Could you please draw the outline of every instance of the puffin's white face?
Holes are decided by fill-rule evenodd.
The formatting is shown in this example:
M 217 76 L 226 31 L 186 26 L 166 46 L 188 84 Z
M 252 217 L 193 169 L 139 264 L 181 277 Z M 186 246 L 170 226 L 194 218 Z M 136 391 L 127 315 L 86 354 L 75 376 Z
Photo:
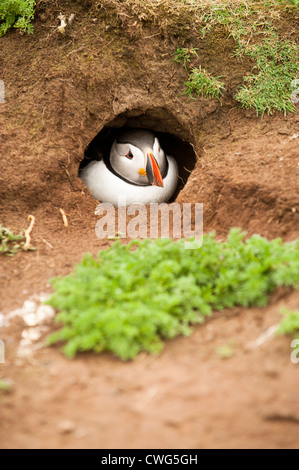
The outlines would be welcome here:
M 153 148 L 143 145 L 141 142 L 139 147 L 130 143 L 120 143 L 115 140 L 112 146 L 110 154 L 110 162 L 113 169 L 120 175 L 132 182 L 142 185 L 148 185 L 149 181 L 152 185 L 163 186 L 163 181 L 162 176 L 166 168 L 166 157 L 164 152 L 160 145 L 159 141 L 155 136 Z

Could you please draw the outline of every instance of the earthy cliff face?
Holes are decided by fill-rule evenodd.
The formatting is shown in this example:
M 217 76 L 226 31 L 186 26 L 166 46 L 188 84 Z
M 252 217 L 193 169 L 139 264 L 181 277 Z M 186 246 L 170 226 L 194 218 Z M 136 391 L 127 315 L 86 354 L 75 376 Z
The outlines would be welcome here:
M 97 202 L 89 196 L 83 183 L 77 176 L 85 150 L 94 137 L 105 128 L 126 126 L 148 128 L 165 134 L 180 165 L 182 178 L 176 202 L 204 203 L 204 231 L 215 230 L 220 239 L 235 225 L 270 238 L 281 236 L 285 241 L 298 237 L 299 214 L 298 185 L 298 153 L 299 115 L 278 113 L 257 118 L 255 110 L 242 110 L 233 97 L 254 64 L 249 58 L 238 59 L 233 53 L 234 43 L 222 26 L 215 27 L 201 40 L 198 36 L 199 26 L 182 2 L 177 8 L 153 10 L 145 8 L 143 12 L 131 2 L 42 0 L 38 3 L 34 34 L 29 36 L 13 30 L 0 39 L 0 78 L 5 84 L 5 103 L 0 103 L 0 187 L 1 223 L 17 232 L 26 227 L 28 214 L 36 216 L 31 243 L 38 250 L 30 253 L 18 253 L 12 258 L 2 258 L 0 310 L 4 313 L 18 307 L 32 294 L 51 291 L 47 283 L 50 277 L 68 273 L 85 251 L 95 252 L 110 245 L 113 241 L 97 239 L 93 230 L 98 219 L 94 213 Z M 16 418 L 9 418 L 9 408 L 5 411 L 10 432 L 2 441 L 9 447 L 44 446 L 43 422 L 39 422 L 38 406 L 47 409 L 46 421 L 54 427 L 58 424 L 50 414 L 50 409 L 72 422 L 79 420 L 84 447 L 100 445 L 94 437 L 98 425 L 95 421 L 87 424 L 72 411 L 77 408 L 88 381 L 98 390 L 93 396 L 96 410 L 104 415 L 105 438 L 101 437 L 101 446 L 129 447 L 144 446 L 188 447 L 245 446 L 296 447 L 294 425 L 282 419 L 272 428 L 272 421 L 283 403 L 284 416 L 289 416 L 293 398 L 283 398 L 284 383 L 295 390 L 295 382 L 289 361 L 289 339 L 280 338 L 271 358 L 265 349 L 248 352 L 246 342 L 258 338 L 260 331 L 279 321 L 278 311 L 282 303 L 294 307 L 298 301 L 298 294 L 285 291 L 277 294 L 269 308 L 252 311 L 238 309 L 226 323 L 220 315 L 215 324 L 224 334 L 213 333 L 217 346 L 226 343 L 234 335 L 241 354 L 224 365 L 215 354 L 208 326 L 202 326 L 192 338 L 175 340 L 158 365 L 150 357 L 124 368 L 108 357 L 81 359 L 70 367 L 74 382 L 68 384 L 69 389 L 78 387 L 63 412 L 57 403 L 65 394 L 58 382 L 69 368 L 69 363 L 55 350 L 38 353 L 37 363 L 29 367 L 19 380 L 14 355 L 23 325 L 16 325 L 5 333 L 8 346 L 4 375 L 10 375 L 16 381 L 16 393 L 5 398 L 5 403 L 14 408 Z M 223 76 L 225 91 L 221 100 L 198 97 L 194 101 L 183 95 L 187 74 L 183 66 L 173 62 L 174 52 L 181 46 L 197 48 L 198 57 L 191 57 L 195 67 L 202 64 L 215 76 Z M 26 388 L 33 379 L 37 397 L 29 400 L 30 417 L 24 415 L 25 429 L 17 428 L 24 399 L 18 381 Z M 72 439 L 74 429 L 64 432 L 63 422 L 58 435 L 53 432 L 51 446 L 75 446 Z M 75 19 L 64 36 L 57 32 L 59 12 L 69 17 L 74 12 Z M 250 406 L 259 411 L 243 420 L 251 433 L 246 437 L 244 424 L 236 419 L 232 427 L 231 418 Z M 98 365 L 104 372 L 105 407 L 96 402 L 100 382 L 97 376 Z M 150 412 L 155 395 L 168 398 L 161 407 L 161 417 Z M 274 407 L 262 409 L 267 403 L 269 381 L 275 382 Z M 215 394 L 216 383 L 228 397 L 233 391 L 226 410 L 221 409 L 221 397 Z M 117 416 L 111 422 L 111 405 L 117 400 L 124 426 L 120 427 Z M 294 17 L 283 15 L 280 25 L 294 29 Z M 146 424 L 135 441 L 132 436 L 141 416 Z M 45 389 L 54 386 L 48 373 L 50 367 L 56 382 L 56 396 Z M 198 402 L 196 396 L 206 396 L 211 395 L 208 407 Z M 130 378 L 143 375 L 143 368 L 147 370 L 134 389 Z M 59 209 L 65 210 L 69 226 L 65 228 Z M 133 398 L 137 405 L 125 411 L 127 400 Z M 195 380 L 201 373 L 207 382 L 196 385 Z M 214 435 L 210 424 L 221 416 Z M 173 356 L 178 363 L 180 380 L 173 364 Z M 86 413 L 94 414 L 93 406 L 86 405 Z M 91 373 L 81 380 L 81 372 L 87 370 Z M 36 380 L 40 373 L 44 375 L 43 384 Z M 195 374 L 193 365 L 195 360 L 200 371 Z M 113 443 L 106 429 L 117 437 Z M 241 376 L 246 369 L 250 377 Z M 191 421 L 195 409 L 198 417 Z M 159 440 L 165 430 L 167 438 Z

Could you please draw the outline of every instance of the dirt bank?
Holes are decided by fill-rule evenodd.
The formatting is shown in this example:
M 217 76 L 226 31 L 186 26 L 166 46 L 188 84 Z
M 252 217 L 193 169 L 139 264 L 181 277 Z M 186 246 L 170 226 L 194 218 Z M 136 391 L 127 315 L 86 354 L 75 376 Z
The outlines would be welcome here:
M 94 230 L 98 218 L 94 213 L 97 202 L 88 195 L 83 183 L 77 177 L 79 164 L 89 143 L 104 126 L 137 126 L 168 133 L 192 145 L 195 155 L 186 184 L 177 196 L 176 202 L 202 202 L 204 206 L 204 231 L 216 230 L 218 238 L 224 238 L 230 228 L 235 226 L 271 238 L 279 236 L 288 241 L 299 237 L 298 158 L 299 114 L 256 117 L 255 111 L 239 109 L 232 96 L 252 64 L 248 60 L 238 61 L 231 52 L 232 42 L 220 29 L 199 41 L 191 28 L 184 40 L 197 47 L 201 63 L 209 64 L 214 75 L 222 75 L 227 89 L 222 100 L 201 98 L 192 101 L 181 95 L 187 75 L 183 67 L 172 63 L 172 54 L 181 43 L 182 30 L 139 21 L 106 9 L 94 9 L 91 2 L 56 1 L 54 6 L 45 0 L 39 3 L 34 35 L 28 36 L 12 31 L 1 39 L 0 62 L 0 77 L 5 83 L 6 102 L 0 105 L 0 173 L 1 223 L 17 232 L 28 226 L 28 214 L 36 216 L 31 241 L 36 251 L 0 258 L 0 311 L 5 315 L 19 307 L 33 295 L 52 292 L 47 282 L 51 277 L 68 273 L 85 252 L 96 253 L 114 242 L 96 238 Z M 142 354 L 133 362 L 123 363 L 108 355 L 96 356 L 85 354 L 72 361 L 66 360 L 57 347 L 38 349 L 31 358 L 21 361 L 15 356 L 25 324 L 19 319 L 0 332 L 6 347 L 6 363 L 0 365 L 0 379 L 12 380 L 11 393 L 0 393 L 0 447 L 5 448 L 76 448 L 172 448 L 245 447 L 298 448 L 298 366 L 290 362 L 290 338 L 271 336 L 260 344 L 255 342 L 267 329 L 280 321 L 279 309 L 283 306 L 298 308 L 299 293 L 283 289 L 273 294 L 269 306 L 258 309 L 237 309 L 220 312 L 205 324 L 197 327 L 191 337 L 177 339 L 167 343 L 164 351 L 158 358 Z M 59 11 L 67 15 L 75 13 L 74 25 L 65 37 L 60 37 L 56 30 Z M 234 354 L 228 359 L 222 359 L 216 351 L 222 345 L 233 345 Z M 64 209 L 70 226 L 63 225 L 60 208 Z M 177 157 L 184 163 L 184 155 Z

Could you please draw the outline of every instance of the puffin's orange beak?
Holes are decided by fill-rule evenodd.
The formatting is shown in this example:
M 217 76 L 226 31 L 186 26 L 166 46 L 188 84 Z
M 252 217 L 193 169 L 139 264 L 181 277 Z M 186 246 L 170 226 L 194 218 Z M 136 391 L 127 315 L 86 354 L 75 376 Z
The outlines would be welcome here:
M 157 162 L 155 158 L 152 153 L 149 152 L 147 155 L 146 168 L 146 172 L 148 179 L 151 184 L 156 186 L 163 187 L 163 181 L 159 167 Z

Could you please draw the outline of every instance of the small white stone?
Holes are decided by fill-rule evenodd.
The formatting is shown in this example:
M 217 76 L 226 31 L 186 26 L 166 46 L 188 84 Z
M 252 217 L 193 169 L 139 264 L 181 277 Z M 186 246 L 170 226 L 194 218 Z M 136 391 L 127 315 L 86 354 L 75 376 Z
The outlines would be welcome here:
M 27 313 L 29 314 L 25 314 L 23 318 L 28 326 L 33 326 L 37 325 L 37 318 L 35 313 Z
M 36 314 L 38 321 L 38 323 L 41 323 L 48 319 L 50 319 L 54 317 L 55 313 L 55 311 L 51 306 L 47 305 L 40 305 L 37 310 Z

